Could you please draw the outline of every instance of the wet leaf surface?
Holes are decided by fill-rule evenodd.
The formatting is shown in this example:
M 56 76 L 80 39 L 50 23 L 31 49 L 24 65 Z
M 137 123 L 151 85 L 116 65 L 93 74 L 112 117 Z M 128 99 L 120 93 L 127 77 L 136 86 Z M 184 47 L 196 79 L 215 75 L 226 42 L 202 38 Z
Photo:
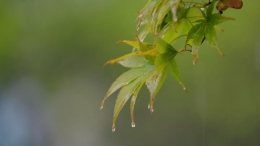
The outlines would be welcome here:
M 131 126 L 134 127 L 136 126 L 134 119 L 134 108 L 138 94 L 143 85 L 146 85 L 149 91 L 150 95 L 149 109 L 151 113 L 154 111 L 154 103 L 156 96 L 161 88 L 167 76 L 168 71 L 177 82 L 181 84 L 182 88 L 187 91 L 182 79 L 180 73 L 175 57 L 179 53 L 188 51 L 191 52 L 193 59 L 193 64 L 196 64 L 200 47 L 205 42 L 206 42 L 218 51 L 220 55 L 224 55 L 218 46 L 216 30 L 224 31 L 218 25 L 229 20 L 234 20 L 233 18 L 224 16 L 219 13 L 214 13 L 214 9 L 217 8 L 217 10 L 222 12 L 228 8 L 233 8 L 238 9 L 242 8 L 243 4 L 242 0 L 214 0 L 209 3 L 185 2 L 181 0 L 149 0 L 143 9 L 139 11 L 137 19 L 139 22 L 136 28 L 138 31 L 143 26 L 137 34 L 135 41 L 123 40 L 118 41 L 123 42 L 134 48 L 132 52 L 115 59 L 107 61 L 104 65 L 111 64 L 118 64 L 131 69 L 124 73 L 115 80 L 109 89 L 101 105 L 101 109 L 102 109 L 107 98 L 116 91 L 120 90 L 116 100 L 114 111 L 112 131 L 115 131 L 117 118 L 125 103 L 131 98 L 130 104 Z M 178 51 L 172 46 L 183 37 L 185 44 Z M 154 42 L 150 43 L 145 41 L 146 36 L 150 34 L 153 35 Z

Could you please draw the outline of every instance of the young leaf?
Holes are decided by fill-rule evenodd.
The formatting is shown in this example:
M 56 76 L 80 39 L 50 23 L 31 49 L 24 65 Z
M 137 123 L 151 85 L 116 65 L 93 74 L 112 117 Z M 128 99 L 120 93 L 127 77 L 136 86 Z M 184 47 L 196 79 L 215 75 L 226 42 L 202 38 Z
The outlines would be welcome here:
M 106 95 L 101 104 L 100 109 L 102 109 L 105 103 L 109 96 L 115 92 L 117 90 L 123 86 L 131 82 L 135 79 L 139 77 L 145 72 L 148 72 L 146 71 L 150 69 L 146 67 L 141 67 L 143 68 L 136 68 L 130 69 L 130 70 L 126 72 L 121 75 L 114 81 L 106 94 Z
M 119 64 L 125 67 L 131 68 L 142 67 L 148 64 L 148 60 L 146 59 L 144 58 L 146 57 L 140 56 L 134 55 L 136 56 L 130 56 L 126 58 L 125 59 L 118 62 Z
M 153 32 L 156 36 L 156 29 L 160 26 L 157 24 L 161 24 L 158 22 L 158 14 L 160 13 L 158 13 L 160 9 L 161 9 L 165 2 L 164 0 L 157 0 L 158 3 L 157 3 L 152 12 L 150 23 L 151 27 L 151 32 Z M 160 16 L 163 17 L 165 16 Z
M 192 23 L 197 21 L 200 20 L 204 19 L 206 17 L 204 17 L 202 12 L 200 8 L 198 7 L 190 7 L 188 10 L 187 15 L 186 13 L 186 18 Z
M 157 71 L 154 71 L 152 75 L 150 76 L 146 82 L 147 87 L 150 93 L 150 100 L 148 108 L 149 108 L 151 113 L 154 111 L 154 101 L 157 94 L 164 82 L 166 78 L 167 73 L 166 69 L 168 68 L 164 68 L 164 72 L 163 70 L 162 73 L 158 74 Z
M 155 34 L 158 34 L 159 31 L 157 30 L 160 29 L 161 24 L 162 24 L 165 17 L 168 12 L 169 12 L 170 8 L 170 2 L 166 2 L 166 1 L 162 3 L 161 6 L 161 7 L 158 11 L 157 17 L 154 19 L 156 19 L 155 26 L 156 26 L 155 29 Z
M 178 21 L 177 16 L 177 12 L 180 1 L 181 0 L 170 0 L 171 10 L 173 18 L 172 20 L 173 22 L 177 22 Z
M 201 23 L 197 24 L 191 28 L 191 29 L 188 34 L 186 42 L 190 41 L 192 39 L 194 40 L 192 41 L 194 45 L 199 46 L 200 46 L 203 40 L 206 26 L 207 25 L 206 21 L 202 21 Z
M 192 26 L 190 22 L 189 23 L 188 19 L 180 19 L 179 21 L 173 24 L 172 22 L 169 23 L 165 25 L 163 29 L 161 31 L 159 35 L 159 37 L 161 37 L 164 41 L 168 43 L 172 43 L 178 38 L 187 34 Z
M 212 15 L 215 4 L 216 0 L 213 0 L 209 6 L 206 13 L 207 15 L 206 14 L 207 19 L 211 19 L 210 18 Z
M 221 56 L 224 56 L 224 54 L 219 48 L 217 42 L 217 38 L 216 31 L 213 25 L 209 23 L 208 23 L 205 33 L 205 37 L 209 44 L 216 49 L 217 49 L 217 50 Z
M 201 32 L 203 32 L 202 28 L 203 30 L 203 24 L 206 22 L 204 21 L 200 23 L 193 26 L 190 30 L 188 34 L 186 39 L 186 43 L 187 43 L 197 35 L 199 34 L 199 36 L 203 38 L 203 36 L 201 36 Z M 197 44 L 195 45 L 201 45 L 199 44 L 201 43 Z
M 187 90 L 181 78 L 177 64 L 175 60 L 176 59 L 172 59 L 170 62 L 170 67 L 169 65 L 171 75 L 180 83 L 185 91 L 187 91 Z
M 198 59 L 198 52 L 196 50 L 196 52 L 193 50 L 196 48 L 198 51 L 199 47 L 197 46 L 192 46 L 192 48 L 193 49 L 191 50 L 195 52 L 193 52 L 192 51 L 193 62 L 193 66 L 194 64 L 195 66 Z
M 159 74 L 163 72 L 167 66 L 169 62 L 170 58 L 169 59 L 169 55 L 161 54 L 157 56 L 156 56 L 154 64 L 155 64 L 156 70 Z
M 123 42 L 135 48 L 139 51 L 142 51 L 139 49 L 141 49 L 140 45 L 140 41 L 133 41 L 125 40 L 121 40 L 117 42 Z M 152 44 L 146 42 L 142 42 L 143 45 L 148 48 L 152 46 Z
M 138 35 L 139 40 L 142 42 L 144 41 L 145 37 L 149 34 L 150 30 L 151 30 L 150 25 L 147 25 Z
M 149 69 L 145 72 L 141 72 L 142 74 L 142 76 L 140 76 L 131 82 L 128 82 L 130 83 L 124 85 L 120 91 L 118 95 L 114 109 L 113 122 L 112 127 L 112 131 L 115 131 L 116 123 L 117 118 L 119 114 L 123 107 L 130 97 L 132 95 L 135 93 L 137 96 L 141 83 L 142 85 L 145 79 L 146 81 L 146 77 L 147 79 L 151 73 L 152 70 L 151 66 L 147 66 Z
M 134 107 L 136 102 L 137 96 L 140 90 L 144 83 L 145 82 L 143 82 L 139 84 L 132 96 L 131 103 L 130 104 L 130 108 L 131 122 L 131 126 L 134 127 L 135 127 L 134 114 Z
M 205 32 L 205 37 L 209 44 L 214 47 L 217 45 L 217 40 L 216 31 L 213 25 L 209 23 L 208 22 Z
M 234 18 L 228 17 L 223 16 L 219 14 L 213 14 L 209 20 L 209 24 L 210 23 L 213 25 L 217 25 L 229 20 L 236 20 Z
M 155 40 L 156 42 L 156 48 L 160 54 L 173 53 L 174 54 L 175 53 L 176 55 L 177 51 L 178 50 L 176 50 L 169 44 L 162 39 L 158 37 L 157 36 Z
M 127 54 L 115 59 L 107 61 L 104 65 L 111 64 L 117 64 L 121 61 L 123 61 L 129 58 L 129 57 L 136 56 L 145 56 L 145 58 L 149 61 L 147 62 L 153 63 L 153 57 L 151 56 L 156 56 L 158 53 L 157 49 L 151 49 L 153 50 L 149 50 L 144 52 L 139 52 L 141 51 L 134 52 Z
M 158 1 L 153 0 L 149 0 L 143 9 L 139 12 L 137 20 L 138 18 L 140 21 L 137 27 L 137 31 L 138 30 L 140 26 L 145 24 L 149 22 L 151 18 L 150 19 L 150 15 L 152 11 L 158 2 Z
M 197 46 L 200 46 L 203 42 L 204 38 L 205 30 L 207 26 L 207 24 L 205 23 L 201 23 L 201 27 L 193 37 L 193 44 Z

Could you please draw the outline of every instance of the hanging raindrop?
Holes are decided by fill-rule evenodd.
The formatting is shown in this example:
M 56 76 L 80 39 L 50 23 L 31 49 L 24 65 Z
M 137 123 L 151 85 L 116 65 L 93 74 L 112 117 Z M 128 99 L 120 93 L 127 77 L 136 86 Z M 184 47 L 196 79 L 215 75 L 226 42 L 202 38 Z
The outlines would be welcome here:
M 116 128 L 113 124 L 112 128 L 112 132 L 115 132 Z
M 134 121 L 133 123 L 132 121 L 131 126 L 133 128 L 136 126 Z
M 153 113 L 154 111 L 154 109 L 152 108 L 150 108 L 150 112 Z

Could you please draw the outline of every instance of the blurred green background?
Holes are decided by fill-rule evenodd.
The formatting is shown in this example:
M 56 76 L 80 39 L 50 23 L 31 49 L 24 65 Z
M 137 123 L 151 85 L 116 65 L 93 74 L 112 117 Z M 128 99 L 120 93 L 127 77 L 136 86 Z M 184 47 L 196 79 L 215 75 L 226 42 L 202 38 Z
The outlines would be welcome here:
M 144 5 L 148 1 L 142 0 L 123 1 L 119 0 L 101 0 L 97 1 L 89 0 L 26 0 L 22 1 L 14 0 L 0 0 L 0 146 L 116 146 L 170 145 L 183 146 L 260 146 L 260 140 L 260 40 L 259 34 L 260 30 L 259 1 L 250 1 L 244 0 L 244 7 L 240 10 L 230 9 L 223 14 L 237 19 L 220 25 L 226 31 L 218 34 L 219 44 L 226 56 L 222 57 L 218 55 L 217 51 L 206 45 L 201 48 L 199 61 L 196 66 L 192 66 L 192 57 L 188 52 L 177 56 L 178 63 L 184 82 L 188 89 L 188 93 L 184 92 L 179 84 L 173 79 L 169 77 L 159 93 L 155 103 L 155 112 L 151 115 L 147 107 L 149 100 L 148 90 L 143 88 L 138 98 L 135 110 L 136 128 L 131 128 L 130 124 L 129 103 L 124 107 L 118 119 L 116 133 L 111 133 L 112 115 L 116 94 L 110 97 L 103 110 L 99 111 L 99 106 L 109 86 L 116 78 L 127 69 L 117 65 L 102 67 L 106 61 L 130 52 L 132 48 L 124 44 L 115 44 L 119 39 L 135 39 L 136 14 Z

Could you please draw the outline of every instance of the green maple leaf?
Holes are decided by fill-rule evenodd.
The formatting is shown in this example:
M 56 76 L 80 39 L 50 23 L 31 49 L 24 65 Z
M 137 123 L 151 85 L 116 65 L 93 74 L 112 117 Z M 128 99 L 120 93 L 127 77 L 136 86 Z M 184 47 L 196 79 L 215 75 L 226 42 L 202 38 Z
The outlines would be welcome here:
M 235 20 L 232 18 L 223 16 L 219 14 L 213 14 L 213 10 L 216 0 L 214 0 L 210 5 L 204 14 L 205 20 L 200 20 L 198 24 L 194 25 L 190 30 L 187 37 L 186 42 L 188 44 L 192 46 L 192 53 L 194 57 L 194 63 L 196 62 L 198 55 L 198 51 L 200 47 L 204 40 L 204 39 L 213 47 L 218 51 L 221 56 L 224 56 L 224 53 L 220 50 L 218 46 L 217 39 L 216 27 L 217 25 L 229 20 Z
M 150 93 L 150 99 L 149 106 L 150 112 L 154 112 L 154 102 L 155 98 L 163 84 L 166 78 L 167 74 L 167 68 L 170 68 L 171 73 L 176 80 L 181 83 L 184 89 L 187 90 L 180 77 L 178 67 L 174 59 L 175 56 L 178 52 L 171 45 L 167 43 L 161 38 L 156 38 L 156 46 L 151 45 L 147 43 L 143 43 L 138 40 L 136 41 L 129 41 L 125 40 L 121 41 L 131 45 L 142 51 L 133 52 L 113 60 L 108 61 L 106 64 L 112 64 L 116 63 L 121 65 L 132 69 L 124 73 L 120 76 L 113 82 L 101 104 L 100 108 L 102 109 L 108 97 L 112 95 L 115 91 L 120 90 L 116 100 L 116 103 L 114 109 L 113 122 L 112 127 L 112 131 L 115 131 L 117 118 L 120 112 L 127 101 L 132 97 L 130 104 L 130 111 L 132 123 L 131 122 L 132 127 L 135 127 L 134 116 L 134 108 L 137 96 L 141 88 L 145 83 Z
M 136 41 L 122 40 L 119 41 L 127 44 L 133 47 L 133 52 L 112 60 L 107 61 L 104 65 L 111 64 L 119 64 L 130 69 L 118 77 L 112 84 L 108 90 L 101 104 L 100 108 L 102 109 L 107 99 L 118 90 L 120 90 L 116 100 L 113 117 L 112 129 L 113 133 L 115 131 L 117 119 L 123 107 L 131 97 L 130 107 L 131 123 L 132 127 L 135 127 L 134 114 L 134 108 L 138 94 L 144 84 L 148 89 L 150 94 L 149 108 L 151 113 L 154 111 L 154 101 L 166 78 L 168 71 L 182 86 L 185 91 L 187 91 L 181 77 L 175 57 L 178 53 L 185 51 L 191 51 L 195 63 L 198 57 L 198 52 L 201 45 L 204 41 L 208 42 L 211 46 L 217 49 L 220 55 L 224 55 L 218 46 L 216 30 L 223 30 L 217 25 L 229 20 L 235 20 L 232 18 L 223 16 L 218 13 L 213 13 L 217 0 L 213 0 L 211 3 L 205 4 L 201 4 L 193 2 L 184 2 L 181 0 L 149 0 L 143 9 L 138 14 L 139 23 L 137 26 L 137 31 L 142 25 L 146 25 L 140 33 L 136 36 Z M 223 11 L 229 7 L 238 9 L 243 6 L 243 2 L 240 0 L 218 0 L 217 7 L 218 11 Z M 186 41 L 184 47 L 179 52 L 172 46 L 180 37 L 184 37 Z M 154 42 L 153 44 L 143 41 L 150 32 L 154 35 Z M 185 46 L 191 46 L 191 50 L 187 50 Z
M 109 89 L 102 103 L 100 108 L 102 109 L 105 103 L 109 96 L 117 90 L 120 89 L 120 91 L 117 97 L 116 103 L 114 109 L 114 114 L 113 118 L 112 131 L 115 131 L 117 117 L 125 104 L 129 99 L 132 95 L 132 101 L 131 99 L 130 107 L 132 123 L 132 127 L 135 127 L 134 117 L 133 115 L 135 102 L 138 94 L 143 84 L 146 83 L 147 86 L 150 92 L 152 97 L 151 98 L 155 96 L 158 93 L 159 89 L 163 83 L 165 78 L 163 78 L 163 73 L 158 74 L 156 70 L 154 65 L 149 64 L 145 57 L 141 56 L 131 56 L 119 61 L 121 62 L 125 62 L 120 64 L 127 67 L 131 67 L 133 68 L 124 73 L 115 80 Z

